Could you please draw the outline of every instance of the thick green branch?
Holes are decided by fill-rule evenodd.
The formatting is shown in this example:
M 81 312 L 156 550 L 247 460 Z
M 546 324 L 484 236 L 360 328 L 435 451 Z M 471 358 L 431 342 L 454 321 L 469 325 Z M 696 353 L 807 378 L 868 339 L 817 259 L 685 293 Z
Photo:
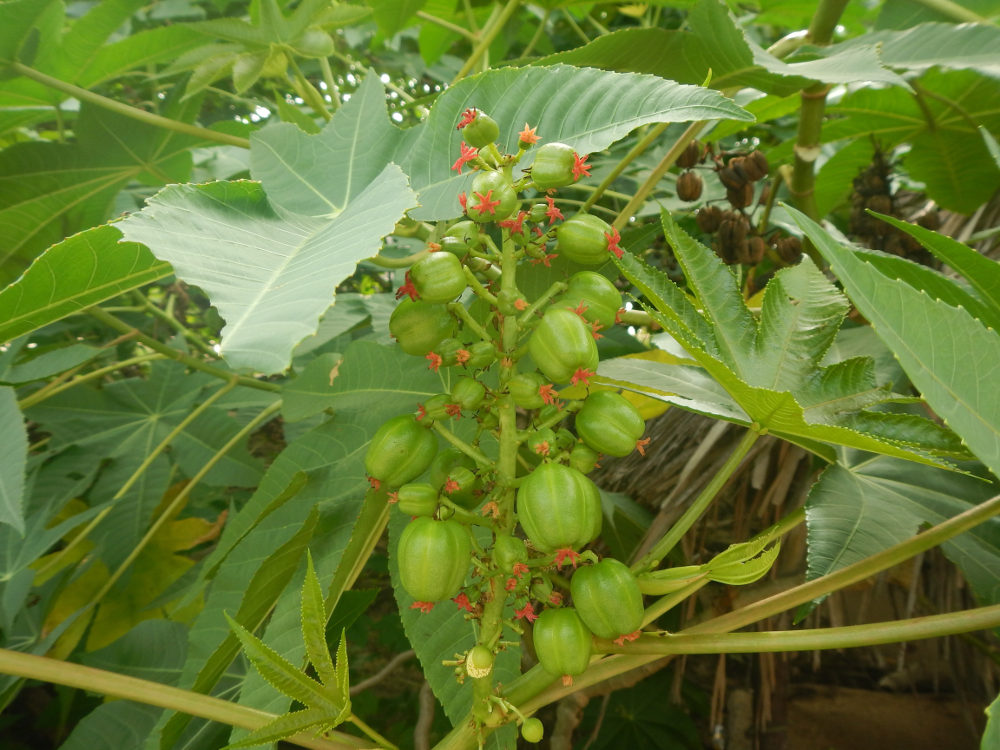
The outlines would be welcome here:
M 8 64 L 10 70 L 82 101 L 88 102 L 147 124 L 205 140 L 249 149 L 250 143 L 248 139 L 204 128 L 175 120 L 142 110 L 124 103 L 105 97 L 75 85 L 50 76 L 18 62 L 12 62 Z
M 206 695 L 107 671 L 35 655 L 0 649 L 0 673 L 62 685 L 168 709 L 250 730 L 255 730 L 275 719 L 275 715 Z M 370 742 L 338 732 L 331 732 L 329 740 L 302 733 L 289 737 L 286 741 L 299 746 L 319 750 L 346 750 L 369 747 Z

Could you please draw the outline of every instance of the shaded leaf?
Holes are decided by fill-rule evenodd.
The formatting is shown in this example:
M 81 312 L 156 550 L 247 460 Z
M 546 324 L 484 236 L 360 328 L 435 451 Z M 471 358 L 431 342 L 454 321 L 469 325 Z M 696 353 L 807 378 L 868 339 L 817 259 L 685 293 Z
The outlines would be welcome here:
M 25 527 L 23 500 L 25 472 L 28 449 L 28 439 L 23 416 L 18 406 L 16 394 L 13 388 L 0 385 L 0 433 L 4 436 L 0 446 L 0 523 L 5 523 L 10 525 L 23 535 Z
M 328 710 L 321 708 L 307 708 L 277 717 L 258 729 L 251 732 L 241 739 L 230 743 L 227 748 L 251 747 L 270 743 L 310 729 L 325 727 L 333 723 Z

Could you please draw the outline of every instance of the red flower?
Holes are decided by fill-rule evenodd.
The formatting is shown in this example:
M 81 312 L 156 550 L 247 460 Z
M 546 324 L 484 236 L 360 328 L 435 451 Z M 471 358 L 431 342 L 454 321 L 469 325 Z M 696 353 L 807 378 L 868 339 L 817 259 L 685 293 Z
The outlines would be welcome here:
M 497 223 L 501 227 L 508 228 L 511 234 L 523 234 L 523 229 L 522 224 L 527 215 L 525 211 L 519 211 L 516 217 L 512 219 L 503 220 Z
M 565 219 L 559 208 L 555 206 L 555 200 L 550 196 L 546 195 L 545 199 L 548 205 L 545 215 L 549 218 L 549 224 L 551 224 L 558 220 Z
M 418 403 L 417 407 L 417 411 L 416 420 L 421 421 L 426 415 L 426 411 L 424 405 Z
M 536 128 L 531 128 L 527 122 L 526 122 L 523 130 L 518 134 L 520 142 L 526 145 L 532 145 L 538 142 L 539 137 L 535 132 Z
M 433 242 L 427 242 L 427 248 L 428 252 L 435 252 L 439 251 L 443 248 L 439 243 Z
M 513 565 L 512 570 L 513 574 L 518 578 L 529 571 L 528 566 L 524 563 L 518 562 Z
M 651 442 L 651 438 L 647 437 L 637 441 L 636 448 L 642 457 L 646 455 L 645 450 L 646 446 Z
M 494 216 L 496 207 L 500 205 L 500 199 L 491 199 L 493 190 L 489 189 L 485 196 L 478 192 L 474 192 L 474 196 L 479 199 L 479 204 L 473 207 L 481 216 L 488 213 Z
M 448 477 L 442 489 L 446 494 L 450 494 L 454 492 L 459 490 L 461 487 L 457 481 L 450 477 Z
M 563 597 L 560 592 L 552 591 L 549 598 L 549 603 L 553 606 L 560 606 L 563 602 Z
M 572 565 L 574 569 L 576 569 L 580 554 L 569 548 L 563 548 L 556 551 L 554 562 L 557 568 L 561 568 L 564 563 L 568 560 Z
M 376 490 L 380 489 L 381 485 L 381 481 L 373 477 L 369 476 L 368 475 L 367 479 L 371 487 Z
M 517 578 L 512 578 L 507 579 L 504 587 L 506 591 L 513 591 L 516 587 L 518 583 Z
M 445 410 L 448 415 L 452 417 L 462 417 L 460 404 L 445 404 Z
M 597 372 L 584 368 L 579 368 L 574 373 L 570 381 L 572 385 L 576 385 L 577 383 L 582 382 L 589 387 L 589 379 L 594 376 Z
M 545 384 L 538 387 L 538 395 L 540 396 L 545 404 L 554 404 L 556 400 L 555 388 L 554 384 Z
M 641 630 L 637 630 L 629 634 L 624 634 L 620 636 L 612 641 L 616 644 L 620 646 L 624 645 L 625 642 L 631 642 L 637 640 L 641 634 Z
M 461 169 L 464 164 L 474 160 L 478 154 L 478 150 L 467 146 L 464 141 L 460 143 L 461 154 L 450 169 L 458 171 L 461 175 Z
M 459 194 L 458 199 L 462 209 L 464 213 L 467 209 L 467 197 L 464 191 Z
M 543 456 L 547 456 L 550 451 L 550 447 L 548 441 L 542 441 L 535 446 L 535 450 L 536 454 Z
M 430 352 L 424 357 L 430 362 L 429 369 L 436 372 L 439 368 L 443 362 L 442 357 L 438 354 L 434 352 Z
M 415 601 L 410 607 L 410 609 L 415 609 L 419 610 L 424 614 L 428 614 L 432 610 L 436 603 L 431 602 L 421 601 Z
M 412 301 L 419 298 L 419 293 L 412 282 L 409 269 L 405 275 L 405 282 L 397 290 L 395 296 L 396 299 L 401 299 L 404 295 L 408 295 Z
M 456 362 L 461 365 L 463 365 L 471 358 L 471 354 L 468 350 L 464 349 L 459 349 L 456 353 Z
M 388 494 L 387 499 L 389 504 L 394 504 L 398 502 L 398 491 L 394 491 L 389 493 Z
M 500 514 L 499 507 L 495 501 L 489 501 L 482 507 L 481 514 L 484 516 L 491 515 L 494 519 L 499 518 Z
M 456 603 L 459 610 L 464 610 L 474 614 L 474 608 L 468 598 L 467 594 L 463 592 L 451 600 Z
M 584 317 L 584 314 L 588 308 L 585 302 L 581 301 L 576 308 L 570 308 L 572 311 L 582 318 Z
M 473 122 L 478 114 L 477 110 L 473 108 L 467 108 L 463 113 L 461 119 L 455 129 L 461 129 Z
M 623 317 L 626 312 L 625 308 L 621 308 L 616 311 L 615 318 L 615 324 L 619 324 L 623 321 Z
M 527 309 L 528 305 L 527 301 L 522 298 L 517 298 L 513 304 L 515 308 L 520 311 Z
M 588 154 L 581 157 L 574 151 L 574 163 L 572 170 L 574 176 L 574 180 L 577 181 L 583 176 L 590 176 L 591 165 L 585 163 L 589 156 Z
M 553 259 L 557 257 L 557 253 L 546 254 L 540 258 L 532 258 L 529 262 L 533 265 L 543 264 L 546 267 L 551 267 L 550 262 Z
M 611 233 L 605 232 L 604 234 L 608 242 L 608 251 L 614 254 L 619 259 L 623 256 L 623 251 L 618 244 L 621 239 L 620 233 L 617 228 L 613 227 Z
M 592 330 L 592 334 L 595 340 L 603 338 L 603 334 L 599 333 L 599 331 L 602 327 L 598 321 L 591 321 L 590 324 Z
M 539 617 L 535 613 L 532 604 L 528 601 L 523 608 L 519 610 L 515 610 L 515 619 L 526 619 L 530 624 Z

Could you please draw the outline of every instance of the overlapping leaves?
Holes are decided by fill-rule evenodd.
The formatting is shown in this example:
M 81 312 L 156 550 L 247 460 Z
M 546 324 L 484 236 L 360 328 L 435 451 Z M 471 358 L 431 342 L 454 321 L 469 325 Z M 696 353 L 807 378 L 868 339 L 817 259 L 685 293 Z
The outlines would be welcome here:
M 901 398 L 875 383 L 873 362 L 862 357 L 824 365 L 823 361 L 848 309 L 847 301 L 809 260 L 778 272 L 766 287 L 759 319 L 747 308 L 734 273 L 709 249 L 692 239 L 665 212 L 662 217 L 665 234 L 686 276 L 693 299 L 667 277 L 628 254 L 618 263 L 623 273 L 639 288 L 653 317 L 687 351 L 697 369 L 659 363 L 612 360 L 600 364 L 599 376 L 625 383 L 625 387 L 721 418 L 770 432 L 834 461 L 834 444 L 940 465 L 940 456 L 961 456 L 965 453 L 954 435 L 927 419 L 906 413 L 887 414 L 873 409 Z

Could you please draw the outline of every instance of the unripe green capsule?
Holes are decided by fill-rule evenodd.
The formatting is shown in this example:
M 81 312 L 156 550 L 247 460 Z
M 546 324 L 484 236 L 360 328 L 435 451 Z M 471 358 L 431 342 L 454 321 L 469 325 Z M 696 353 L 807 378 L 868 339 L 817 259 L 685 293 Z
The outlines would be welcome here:
M 431 303 L 443 303 L 453 300 L 467 288 L 467 281 L 461 261 L 454 254 L 443 252 L 433 252 L 422 258 L 411 267 L 410 277 L 422 300 Z
M 401 301 L 390 316 L 389 327 L 390 333 L 399 343 L 405 353 L 417 356 L 423 356 L 434 349 L 439 343 L 453 334 L 457 325 L 455 320 L 444 305 L 406 298 Z
M 645 423 L 636 407 L 623 396 L 613 391 L 597 391 L 589 395 L 576 416 L 575 423 L 576 431 L 585 442 L 596 451 L 618 457 L 626 456 L 634 450 L 645 429 Z
M 584 474 L 589 474 L 596 466 L 600 458 L 599 454 L 583 442 L 575 444 L 570 453 L 569 460 L 570 466 Z
M 498 124 L 489 116 L 480 110 L 476 110 L 475 117 L 462 130 L 463 139 L 471 146 L 475 148 L 481 148 L 495 142 L 499 136 L 500 132 Z
M 528 409 L 535 409 L 540 408 L 545 404 L 538 389 L 549 382 L 538 372 L 527 372 L 516 375 L 508 381 L 507 386 L 509 393 L 517 406 Z
M 514 564 L 527 562 L 528 556 L 527 549 L 523 539 L 507 534 L 501 534 L 496 537 L 493 549 L 493 558 L 498 568 L 503 571 L 508 572 L 513 568 Z
M 431 463 L 437 451 L 437 441 L 433 433 L 423 427 L 410 415 L 401 415 L 387 421 L 377 430 L 370 443 L 365 458 L 365 467 L 367 475 L 392 487 L 397 487 L 406 483 L 423 473 Z
M 588 320 L 597 322 L 602 329 L 607 329 L 615 324 L 617 313 L 621 306 L 621 294 L 611 281 L 604 276 L 593 271 L 582 271 L 572 275 L 568 281 L 568 290 L 556 299 L 554 304 L 575 309 L 582 308 L 584 317 Z
M 531 178 L 536 188 L 540 191 L 544 191 L 573 184 L 575 180 L 573 172 L 574 158 L 575 151 L 565 143 L 551 142 L 542 145 L 538 150 L 531 168 Z
M 420 517 L 410 522 L 400 536 L 397 552 L 400 581 L 404 589 L 417 601 L 432 602 L 442 601 L 456 596 L 464 582 L 471 562 L 471 545 L 466 527 L 456 521 L 436 521 L 428 517 Z
M 562 257 L 583 265 L 595 266 L 604 264 L 609 258 L 607 233 L 611 233 L 611 226 L 599 218 L 591 214 L 577 214 L 559 225 L 556 230 L 556 250 Z
M 549 553 L 562 548 L 577 548 L 595 539 L 601 531 L 602 515 L 600 493 L 593 481 L 574 469 L 556 463 L 546 463 L 535 468 L 522 482 L 517 491 L 516 506 L 518 518 L 528 537 L 540 551 Z
M 484 386 L 478 381 L 473 378 L 468 377 L 464 377 L 457 380 L 451 390 L 452 401 L 458 404 L 464 409 L 475 409 L 484 399 L 486 390 Z
M 543 739 L 544 733 L 544 727 L 541 721 L 536 718 L 532 717 L 524 720 L 521 727 L 521 734 L 524 740 L 530 743 L 538 743 Z
M 496 357 L 496 346 L 485 341 L 479 341 L 466 348 L 470 355 L 464 366 L 469 368 L 478 369 L 487 367 L 495 361 Z
M 486 171 L 478 174 L 473 181 L 472 190 L 467 200 L 467 214 L 474 221 L 481 223 L 506 219 L 521 205 L 518 196 L 509 179 L 503 172 L 495 171 Z
M 544 315 L 530 337 L 528 347 L 533 360 L 545 376 L 555 383 L 564 383 L 570 381 L 579 370 L 595 371 L 598 363 L 598 353 L 592 330 L 575 312 L 562 308 L 550 308 Z
M 397 493 L 397 507 L 402 514 L 410 516 L 431 516 L 438 507 L 438 491 L 428 483 L 409 483 L 400 487 Z
M 641 627 L 644 614 L 643 600 L 637 579 L 626 564 L 612 558 L 606 558 L 595 565 L 581 567 L 574 572 L 570 586 L 574 604 L 581 619 L 594 634 L 604 639 L 614 639 L 633 632 Z
M 555 609 L 545 609 L 533 624 L 533 640 L 536 654 L 542 667 L 551 674 L 571 677 L 587 670 L 592 652 L 592 636 L 574 608 L 567 607 Z
M 465 664 L 467 674 L 474 679 L 481 679 L 486 677 L 493 671 L 494 655 L 492 651 L 481 644 L 477 644 L 467 653 Z

